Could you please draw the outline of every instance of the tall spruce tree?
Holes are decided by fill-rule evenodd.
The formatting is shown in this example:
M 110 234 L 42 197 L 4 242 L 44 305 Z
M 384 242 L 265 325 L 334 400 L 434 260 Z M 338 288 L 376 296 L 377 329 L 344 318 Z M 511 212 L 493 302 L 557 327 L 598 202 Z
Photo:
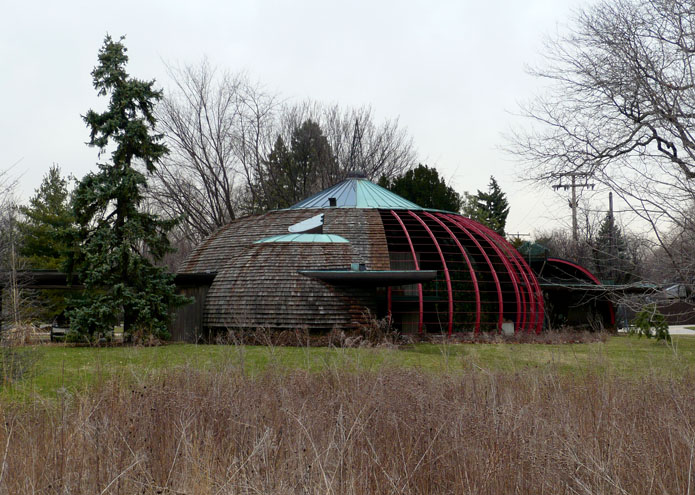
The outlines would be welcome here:
M 118 42 L 107 35 L 98 55 L 98 64 L 92 73 L 94 86 L 100 96 L 108 96 L 110 100 L 107 110 L 101 113 L 89 110 L 83 118 L 90 130 L 90 140 L 88 145 L 99 149 L 99 156 L 112 149 L 110 163 L 98 163 L 99 172 L 86 174 L 73 194 L 73 207 L 77 224 L 77 248 L 72 259 L 73 267 L 85 289 L 81 302 L 70 314 L 72 328 L 83 334 L 107 333 L 122 319 L 126 335 L 137 331 L 166 338 L 170 307 L 182 304 L 186 299 L 175 294 L 173 276 L 152 263 L 162 258 L 170 249 L 167 233 L 175 225 L 175 221 L 161 219 L 142 210 L 141 205 L 147 184 L 145 175 L 137 169 L 142 166 L 149 173 L 153 172 L 157 164 L 168 150 L 155 130 L 154 106 L 162 96 L 161 91 L 154 89 L 154 81 L 145 81 L 132 78 L 125 69 L 128 59 L 122 37 Z
M 501 235 L 505 235 L 506 220 L 510 209 L 505 193 L 500 188 L 495 178 L 491 175 L 487 192 L 478 190 L 476 195 L 466 195 L 465 205 L 462 212 L 467 216 L 487 226 Z

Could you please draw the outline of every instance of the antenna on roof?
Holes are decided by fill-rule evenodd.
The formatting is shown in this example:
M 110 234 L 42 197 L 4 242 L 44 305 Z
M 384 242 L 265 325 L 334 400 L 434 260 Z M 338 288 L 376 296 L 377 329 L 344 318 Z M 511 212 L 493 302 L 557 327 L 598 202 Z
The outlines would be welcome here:
M 349 178 L 367 178 L 362 158 L 362 132 L 359 125 L 359 119 L 356 117 L 351 148 L 349 161 L 350 173 L 346 176 Z

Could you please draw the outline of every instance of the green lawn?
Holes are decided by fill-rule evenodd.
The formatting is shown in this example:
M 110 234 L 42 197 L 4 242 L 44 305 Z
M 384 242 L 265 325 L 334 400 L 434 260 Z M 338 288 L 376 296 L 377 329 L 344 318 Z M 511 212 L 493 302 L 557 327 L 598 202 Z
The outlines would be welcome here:
M 201 369 L 234 369 L 253 374 L 272 367 L 282 370 L 299 368 L 313 370 L 335 367 L 346 369 L 374 370 L 380 367 L 414 367 L 433 372 L 453 372 L 470 368 L 514 373 L 529 368 L 546 368 L 565 373 L 583 373 L 593 370 L 637 377 L 647 373 L 682 375 L 695 369 L 695 337 L 675 336 L 671 345 L 632 336 L 612 336 L 604 343 L 550 345 L 542 344 L 421 344 L 392 348 L 344 349 L 174 344 L 158 347 L 125 347 L 95 348 L 48 345 L 18 349 L 23 359 L 35 363 L 24 377 L 2 391 L 2 395 L 19 396 L 38 394 L 45 397 L 54 397 L 60 389 L 78 393 L 97 381 L 118 377 L 126 380 L 141 381 L 158 372 L 178 367 L 189 367 Z

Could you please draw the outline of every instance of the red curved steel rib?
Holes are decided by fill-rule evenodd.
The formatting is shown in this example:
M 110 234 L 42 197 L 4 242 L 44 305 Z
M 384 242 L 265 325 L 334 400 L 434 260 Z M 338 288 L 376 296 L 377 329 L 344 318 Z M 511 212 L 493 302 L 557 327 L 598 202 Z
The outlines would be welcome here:
M 459 229 L 474 243 L 483 256 L 489 268 L 495 283 L 498 299 L 498 330 L 501 329 L 503 321 L 503 299 L 501 285 L 495 269 L 489 257 L 482 246 L 469 230 L 445 215 L 441 213 L 437 213 L 437 216 L 445 220 L 446 220 Z
M 501 236 L 496 232 L 488 227 L 481 225 L 480 227 L 493 239 L 498 241 L 500 245 L 509 255 L 510 260 L 516 265 L 526 285 L 526 291 L 529 297 L 530 320 L 528 326 L 524 323 L 523 327 L 530 331 L 535 326 L 537 309 L 536 306 L 536 295 L 539 301 L 542 297 L 539 289 L 534 296 L 534 292 L 538 289 L 530 280 L 536 281 L 533 273 L 522 258 L 523 264 L 519 262 L 518 252 Z
M 416 214 L 412 211 L 408 209 L 408 213 L 420 223 L 429 235 L 439 255 L 443 268 L 447 286 L 448 304 L 448 335 L 451 335 L 453 330 L 453 293 L 449 271 L 441 248 L 436 238 L 427 224 Z
M 467 253 L 455 235 L 441 220 L 428 212 L 424 211 L 423 214 L 435 221 L 447 232 L 454 241 L 460 250 L 462 255 L 468 266 L 469 272 L 474 285 L 476 301 L 476 310 L 475 333 L 479 333 L 480 329 L 481 309 L 481 300 L 479 287 L 476 275 Z M 452 290 L 451 307 L 451 318 L 453 321 L 453 292 Z
M 534 289 L 531 284 L 530 280 L 527 273 L 511 251 L 509 247 L 501 243 L 510 260 L 516 268 L 523 281 L 526 290 L 521 292 L 524 303 L 524 311 L 522 328 L 529 332 L 535 324 L 536 314 L 536 303 L 534 293 Z M 527 295 L 528 297 L 528 305 L 527 302 Z
M 520 292 L 523 300 L 523 316 L 522 329 L 528 332 L 535 322 L 535 300 L 533 290 L 531 286 L 530 281 L 525 271 L 513 254 L 514 249 L 500 236 L 495 232 L 488 228 L 483 226 L 484 231 L 492 240 L 497 242 L 501 249 L 507 254 L 508 258 L 516 270 L 525 289 Z M 527 312 L 529 317 L 527 318 Z M 528 296 L 528 305 L 527 303 Z
M 474 222 L 462 216 L 453 214 L 447 214 L 445 215 L 457 224 L 472 231 L 481 236 L 498 256 L 505 267 L 511 280 L 515 295 L 517 308 L 515 325 L 515 329 L 519 330 L 521 323 L 522 305 L 521 294 L 519 290 L 518 278 L 514 269 L 509 262 L 506 256 L 495 243 L 484 234 L 479 227 L 482 227 L 476 222 Z
M 537 309 L 536 332 L 538 335 L 541 331 L 545 313 L 543 298 L 543 294 L 536 276 L 530 266 L 517 250 L 514 248 L 514 255 L 525 268 L 530 277 L 532 284 L 537 296 Z
M 558 262 L 559 263 L 566 264 L 573 267 L 583 273 L 591 280 L 597 285 L 602 285 L 599 279 L 593 274 L 588 270 L 580 265 L 573 263 L 569 261 L 557 258 L 548 258 L 548 261 Z M 608 303 L 609 311 L 611 319 L 611 325 L 615 325 L 615 314 L 614 310 L 613 305 L 609 300 Z
M 419 264 L 417 260 L 417 256 L 410 236 L 407 229 L 404 224 L 402 220 L 399 216 L 394 210 L 390 210 L 390 212 L 396 219 L 402 228 L 408 242 L 412 254 L 415 267 L 416 270 L 419 270 Z M 422 284 L 420 283 L 418 284 L 419 306 L 419 315 L 418 332 L 422 334 L 423 326 L 423 318 L 424 308 L 423 297 Z

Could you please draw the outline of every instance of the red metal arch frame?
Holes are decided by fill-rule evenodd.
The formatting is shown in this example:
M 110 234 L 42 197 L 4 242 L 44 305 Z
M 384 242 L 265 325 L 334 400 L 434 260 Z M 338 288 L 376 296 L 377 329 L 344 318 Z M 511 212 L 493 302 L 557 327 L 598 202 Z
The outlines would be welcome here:
M 468 267 L 473 282 L 476 301 L 476 315 L 475 332 L 479 333 L 482 309 L 480 288 L 471 259 L 456 235 L 442 220 L 446 221 L 456 227 L 468 237 L 480 251 L 489 267 L 494 280 L 498 299 L 498 328 L 502 325 L 504 317 L 504 299 L 501 282 L 491 260 L 481 242 L 490 246 L 505 268 L 510 278 L 516 300 L 516 331 L 523 330 L 541 332 L 544 310 L 541 290 L 537 280 L 526 261 L 506 240 L 490 229 L 461 215 L 440 213 L 432 214 L 423 210 L 422 215 L 434 222 L 444 229 L 455 243 Z M 441 246 L 425 219 L 412 211 L 406 210 L 411 217 L 420 224 L 436 249 L 443 269 L 447 288 L 448 316 L 448 335 L 453 332 L 454 297 L 450 272 Z M 393 210 L 389 210 L 392 217 L 396 219 L 406 238 L 416 270 L 420 270 L 420 266 L 412 237 L 402 218 Z M 418 332 L 422 333 L 424 326 L 424 297 L 422 284 L 417 284 L 419 309 L 418 320 Z M 391 289 L 388 288 L 388 313 L 391 317 L 393 308 Z
M 597 285 L 603 285 L 598 278 L 588 270 L 580 265 L 573 263 L 569 261 L 557 258 L 548 258 L 547 261 L 551 261 L 570 266 L 576 269 L 588 277 L 592 281 Z M 615 311 L 612 304 L 609 300 L 609 311 L 611 319 L 611 325 L 615 325 Z
M 526 271 L 529 275 L 533 287 L 536 292 L 537 308 L 536 333 L 540 333 L 542 330 L 543 321 L 545 316 L 545 311 L 542 291 L 538 280 L 530 266 L 517 250 L 513 248 L 513 253 L 523 267 L 525 267 Z
M 531 299 L 531 310 L 533 311 L 531 321 L 528 329 L 531 330 L 535 328 L 536 333 L 541 332 L 544 312 L 542 293 L 536 277 L 528 264 L 513 246 L 509 245 L 506 240 L 490 229 L 489 230 L 491 236 L 496 236 L 509 252 L 512 258 L 518 266 L 526 282 L 529 295 Z
M 448 335 L 451 335 L 453 328 L 453 294 L 449 270 L 441 248 L 436 238 L 427 224 L 416 214 L 412 211 L 408 210 L 409 215 L 416 219 L 426 231 L 433 243 L 437 251 L 441 261 L 445 277 L 447 287 L 448 307 L 448 318 L 447 331 Z
M 511 246 L 506 246 L 506 247 L 513 262 L 517 265 L 526 285 L 527 291 L 529 298 L 529 306 L 530 316 L 528 325 L 526 329 L 530 331 L 537 327 L 541 320 L 539 310 L 539 302 L 541 299 L 541 294 L 537 291 L 534 283 L 536 278 L 533 275 L 525 265 L 525 263 L 522 263 L 517 256 L 517 251 Z
M 532 285 L 526 271 L 516 258 L 514 254 L 514 248 L 508 245 L 507 241 L 494 231 L 482 225 L 481 228 L 490 238 L 494 242 L 496 242 L 505 253 L 512 264 L 516 269 L 518 274 L 522 280 L 525 289 L 521 293 L 523 301 L 523 306 L 524 316 L 522 326 L 522 330 L 530 331 L 535 326 L 536 314 L 536 303 L 534 295 L 535 288 Z M 528 320 L 526 317 L 526 308 L 528 308 Z
M 509 261 L 519 282 L 523 279 L 523 284 L 527 290 L 521 290 L 522 306 L 522 322 L 518 328 L 529 331 L 535 322 L 535 300 L 529 279 L 525 271 L 516 258 L 513 253 L 514 249 L 498 234 L 494 231 L 483 225 L 478 225 L 479 230 L 485 235 L 505 253 L 506 257 Z M 527 321 L 527 306 L 529 309 L 529 317 Z M 528 294 L 529 304 L 527 305 L 526 297 Z
M 408 231 L 399 215 L 394 210 L 390 210 L 390 212 L 397 220 L 403 230 L 410 248 L 416 270 L 420 271 L 418 260 L 411 238 Z M 418 285 L 419 311 L 418 332 L 422 334 L 423 327 L 424 305 L 423 292 L 421 282 Z M 389 291 L 389 300 L 388 302 L 389 306 L 388 311 L 391 315 L 391 304 L 390 289 Z
M 423 214 L 434 221 L 444 229 L 450 236 L 452 238 L 459 249 L 468 267 L 469 273 L 473 282 L 476 301 L 476 313 L 475 328 L 474 330 L 476 334 L 480 332 L 481 308 L 481 299 L 479 286 L 476 274 L 467 253 L 456 236 L 454 234 L 441 220 L 428 212 L 424 211 Z M 450 315 L 449 319 L 450 325 L 449 334 L 451 334 L 453 323 L 453 291 L 451 291 L 451 296 L 449 301 L 450 305 Z M 442 261 L 444 264 L 444 259 L 442 255 Z M 449 288 L 451 284 L 449 280 Z
M 507 271 L 513 286 L 516 302 L 517 309 L 516 313 L 515 330 L 521 328 L 522 320 L 522 315 L 524 312 L 522 301 L 522 295 L 519 289 L 519 280 L 516 271 L 498 245 L 485 235 L 485 233 L 480 229 L 481 225 L 465 217 L 454 214 L 446 214 L 447 217 L 457 224 L 474 232 L 484 239 L 497 255 Z M 525 313 L 523 319 L 525 321 Z
M 537 334 L 542 330 L 542 322 L 544 314 L 544 308 L 542 298 L 542 292 L 539 284 L 529 265 L 518 252 L 501 236 L 496 232 L 481 224 L 480 228 L 484 230 L 491 238 L 497 240 L 500 244 L 509 254 L 511 259 L 517 266 L 526 284 L 528 293 L 530 300 L 531 318 L 527 329 L 531 330 L 534 326 Z
M 521 291 L 524 307 L 524 321 L 522 324 L 522 329 L 529 331 L 534 326 L 536 313 L 534 292 L 527 274 L 523 267 L 520 264 L 511 251 L 509 247 L 501 243 L 502 245 L 502 249 L 507 253 L 508 257 L 517 270 L 518 275 L 521 277 L 525 290 Z M 527 302 L 527 296 L 528 298 L 528 305 Z
M 446 215 L 441 213 L 437 213 L 437 216 L 442 219 L 447 221 L 460 230 L 470 239 L 482 254 L 489 268 L 494 281 L 498 299 L 498 330 L 500 330 L 504 319 L 504 302 L 501 285 L 496 271 L 491 261 L 484 248 L 468 229 L 453 220 Z M 459 245 L 458 239 L 454 236 L 454 237 Z

